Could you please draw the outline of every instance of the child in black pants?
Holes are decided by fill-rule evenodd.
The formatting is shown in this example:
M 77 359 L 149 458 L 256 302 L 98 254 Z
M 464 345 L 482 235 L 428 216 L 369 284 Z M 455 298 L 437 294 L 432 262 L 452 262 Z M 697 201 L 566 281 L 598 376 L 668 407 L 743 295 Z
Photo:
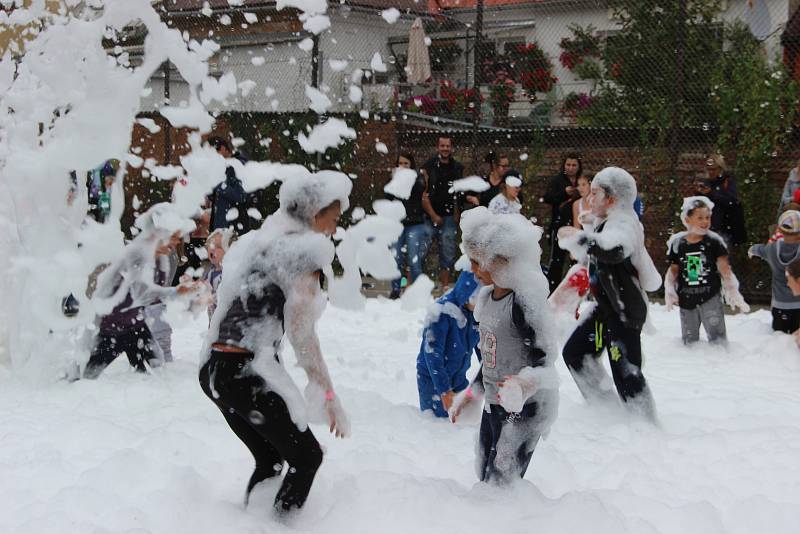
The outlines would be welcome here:
M 613 398 L 613 393 L 602 388 L 607 376 L 599 359 L 604 350 L 608 350 L 614 383 L 620 398 L 626 405 L 638 407 L 648 418 L 655 420 L 655 406 L 642 371 L 641 332 L 646 320 L 648 304 L 644 290 L 655 291 L 661 284 L 661 278 L 644 246 L 644 232 L 633 208 L 636 197 L 636 184 L 632 176 L 623 169 L 608 167 L 596 175 L 591 188 L 590 203 L 597 222 L 594 231 L 578 231 L 570 226 L 559 230 L 559 242 L 578 259 L 588 264 L 591 293 L 597 305 L 580 323 L 563 348 L 563 357 L 581 392 L 588 399 Z
M 478 207 L 467 212 L 462 220 L 463 242 L 475 276 L 485 286 L 479 294 L 475 314 L 479 323 L 482 364 L 480 375 L 485 394 L 485 402 L 478 439 L 476 469 L 480 481 L 504 485 L 524 476 L 538 441 L 548 430 L 556 415 L 558 399 L 558 383 L 553 366 L 556 355 L 552 318 L 546 300 L 549 290 L 547 280 L 541 270 L 530 267 L 539 265 L 540 250 L 537 244 L 541 234 L 528 220 L 517 214 L 490 215 L 484 207 Z M 472 389 L 468 388 L 456 397 L 451 415 L 454 421 L 465 404 L 470 402 Z
M 175 287 L 162 287 L 155 282 L 164 279 L 164 273 L 159 271 L 156 258 L 179 242 L 182 234 L 191 230 L 194 226 L 193 221 L 173 215 L 171 204 L 161 203 L 153 206 L 135 222 L 141 232 L 126 248 L 123 256 L 100 274 L 93 300 L 102 305 L 103 301 L 118 302 L 109 312 L 100 317 L 98 333 L 94 348 L 84 369 L 83 378 L 94 379 L 121 354 L 125 353 L 132 367 L 138 372 L 147 372 L 146 363 L 152 367 L 160 366 L 159 350 L 146 323 L 145 306 L 163 299 L 193 292 L 199 286 L 195 283 L 188 283 Z

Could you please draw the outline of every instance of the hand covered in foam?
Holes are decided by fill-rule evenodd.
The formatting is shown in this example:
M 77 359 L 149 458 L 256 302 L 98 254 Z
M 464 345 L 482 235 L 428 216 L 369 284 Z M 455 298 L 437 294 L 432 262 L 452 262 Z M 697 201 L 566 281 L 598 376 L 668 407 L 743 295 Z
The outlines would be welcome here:
M 455 423 L 462 413 L 468 406 L 475 405 L 479 405 L 482 397 L 482 395 L 476 395 L 473 391 L 471 385 L 464 390 L 455 395 L 448 410 L 451 422 Z
M 335 433 L 336 437 L 343 438 L 350 435 L 351 428 L 349 418 L 337 396 L 329 395 L 326 399 L 325 406 L 329 422 L 329 429 L 331 433 Z
M 673 307 L 679 304 L 679 298 L 677 292 L 677 285 L 675 275 L 671 268 L 666 271 L 664 284 L 665 290 L 665 302 L 667 311 L 672 311 Z
M 498 399 L 501 405 L 507 412 L 514 413 L 520 412 L 523 408 L 527 400 L 535 393 L 537 389 L 535 381 L 532 376 L 526 376 L 525 369 L 518 374 L 506 378 L 506 380 L 498 384 L 499 388 Z
M 590 287 L 588 271 L 583 265 L 575 264 L 567 273 L 565 278 L 551 294 L 547 299 L 554 311 L 559 313 L 564 312 L 574 314 L 581 302 L 588 292 Z
M 739 283 L 735 276 L 732 276 L 728 278 L 723 278 L 722 285 L 722 291 L 725 302 L 733 309 L 738 309 L 745 313 L 749 312 L 750 308 L 739 291 Z
M 572 226 L 564 226 L 559 228 L 557 234 L 558 239 L 560 240 L 564 239 L 568 239 L 574 236 L 578 229 Z
M 577 290 L 579 296 L 584 297 L 590 289 L 590 281 L 588 269 L 582 268 L 569 276 L 567 280 L 568 286 Z

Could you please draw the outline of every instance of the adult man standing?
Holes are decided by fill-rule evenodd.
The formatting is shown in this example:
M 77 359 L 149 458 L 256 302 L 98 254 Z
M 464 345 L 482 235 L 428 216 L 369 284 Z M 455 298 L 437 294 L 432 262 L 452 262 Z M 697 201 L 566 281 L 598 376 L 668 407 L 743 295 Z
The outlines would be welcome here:
M 423 208 L 428 215 L 433 225 L 431 235 L 435 235 L 438 243 L 439 265 L 439 279 L 440 287 L 444 292 L 450 281 L 450 272 L 455 263 L 457 247 L 456 238 L 459 215 L 457 197 L 457 193 L 449 192 L 455 181 L 463 178 L 463 165 L 452 158 L 452 141 L 450 137 L 440 136 L 437 142 L 437 154 L 425 163 L 422 168 L 428 179 L 428 186 L 427 193 L 423 197 Z
M 547 190 L 543 198 L 544 202 L 551 205 L 551 219 L 548 234 L 548 238 L 551 249 L 551 255 L 547 275 L 551 293 L 561 282 L 567 252 L 558 246 L 557 232 L 560 227 L 572 225 L 572 204 L 580 197 L 577 188 L 577 180 L 583 171 L 581 158 L 579 154 L 572 152 L 563 156 L 559 173 L 550 180 Z
M 216 186 L 210 196 L 211 204 L 211 215 L 210 228 L 211 232 L 219 228 L 233 227 L 238 235 L 242 235 L 250 230 L 250 219 L 247 212 L 248 208 L 248 194 L 244 191 L 241 180 L 236 176 L 235 168 L 229 165 L 226 169 L 226 175 L 225 180 Z M 230 143 L 221 137 L 211 137 L 208 141 L 210 145 L 214 147 L 220 155 L 226 159 L 231 159 L 234 155 Z

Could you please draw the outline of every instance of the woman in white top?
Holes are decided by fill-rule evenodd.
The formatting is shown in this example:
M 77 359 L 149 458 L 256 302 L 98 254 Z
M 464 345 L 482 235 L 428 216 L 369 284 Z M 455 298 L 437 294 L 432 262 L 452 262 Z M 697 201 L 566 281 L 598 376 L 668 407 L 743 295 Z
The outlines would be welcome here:
M 509 171 L 504 175 L 504 179 L 500 186 L 500 193 L 495 196 L 489 204 L 488 208 L 491 213 L 496 214 L 519 214 L 522 206 L 518 198 L 522 183 L 521 179 L 516 171 Z
M 584 229 L 591 230 L 591 226 L 593 218 L 589 201 L 589 195 L 591 191 L 591 177 L 586 175 L 582 175 L 578 177 L 576 186 L 580 196 L 578 200 L 574 202 L 572 206 L 573 214 L 573 226 L 579 230 Z

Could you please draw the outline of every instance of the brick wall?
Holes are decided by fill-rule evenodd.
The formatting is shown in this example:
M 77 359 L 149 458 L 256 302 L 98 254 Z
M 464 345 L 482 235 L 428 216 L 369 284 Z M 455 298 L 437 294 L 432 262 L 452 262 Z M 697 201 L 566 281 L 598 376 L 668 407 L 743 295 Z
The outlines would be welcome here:
M 467 174 L 486 174 L 482 159 L 490 149 L 508 156 L 514 168 L 524 173 L 524 213 L 546 228 L 549 223 L 550 207 L 540 200 L 550 178 L 559 170 L 562 154 L 570 150 L 582 154 L 585 172 L 593 175 L 607 165 L 622 166 L 636 177 L 646 206 L 644 218 L 647 246 L 657 265 L 664 266 L 667 236 L 682 228 L 677 218 L 682 198 L 692 193 L 692 183 L 703 174 L 706 155 L 713 149 L 712 138 L 695 135 L 679 150 L 675 175 L 671 175 L 668 153 L 642 149 L 638 134 L 623 130 L 571 130 L 537 132 L 480 132 L 477 144 L 473 144 L 473 133 L 469 131 L 450 132 L 454 145 L 454 157 L 464 163 Z M 351 167 L 344 170 L 355 176 L 351 205 L 369 209 L 373 201 L 383 197 L 383 186 L 388 182 L 399 150 L 412 152 L 419 166 L 434 155 L 438 132 L 405 128 L 388 117 L 354 121 L 357 132 L 355 155 Z M 135 194 L 140 201 L 142 210 L 155 202 L 169 200 L 171 184 L 150 180 L 142 170 L 129 167 L 126 188 L 127 207 L 123 224 L 128 225 L 133 221 L 132 199 Z M 163 128 L 155 135 L 139 125 L 134 126 L 132 145 L 143 159 L 153 158 L 160 164 L 166 162 L 166 121 L 157 115 L 151 117 Z M 741 252 L 734 262 L 748 297 L 763 300 L 769 292 L 768 274 L 762 264 L 746 260 Z M 776 157 L 768 175 L 771 192 L 764 201 L 777 207 L 780 193 L 789 171 L 800 159 L 800 142 Z M 178 164 L 180 156 L 187 152 L 187 131 L 171 128 L 171 164 Z M 250 133 L 231 132 L 224 121 L 219 121 L 214 134 L 244 136 L 247 148 L 257 143 L 257 127 L 250 128 Z M 768 236 L 768 229 L 755 227 L 751 224 L 748 229 L 752 241 L 764 241 Z M 267 212 L 274 210 L 277 186 L 266 191 L 263 202 Z M 279 143 L 271 143 L 267 157 L 276 161 L 283 159 Z M 386 154 L 376 151 L 377 142 L 385 144 L 388 150 Z M 729 162 L 735 170 L 735 158 L 729 157 Z M 547 244 L 543 243 L 546 258 L 548 253 Z

